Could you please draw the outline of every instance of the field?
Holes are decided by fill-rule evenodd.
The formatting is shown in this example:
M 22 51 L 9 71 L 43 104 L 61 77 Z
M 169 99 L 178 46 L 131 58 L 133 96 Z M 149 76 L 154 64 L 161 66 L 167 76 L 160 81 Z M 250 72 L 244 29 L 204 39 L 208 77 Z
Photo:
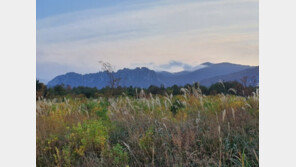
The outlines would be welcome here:
M 51 99 L 37 100 L 37 137 L 37 166 L 145 166 L 259 166 L 259 96 L 258 91 L 247 97 L 220 94 L 212 96 L 202 95 L 200 91 L 195 89 L 190 90 L 182 89 L 184 94 L 175 96 L 169 95 L 165 96 L 146 94 L 142 91 L 137 98 L 124 95 L 116 97 L 103 97 L 95 99 L 87 98 L 62 97 Z

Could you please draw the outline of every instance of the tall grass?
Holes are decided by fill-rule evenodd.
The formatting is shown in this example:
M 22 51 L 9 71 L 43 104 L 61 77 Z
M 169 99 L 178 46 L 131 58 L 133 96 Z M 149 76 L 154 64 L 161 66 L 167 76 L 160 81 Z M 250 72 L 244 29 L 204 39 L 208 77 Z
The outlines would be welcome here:
M 37 166 L 258 166 L 259 138 L 258 123 L 259 111 L 259 96 L 257 91 L 251 97 L 241 97 L 233 95 L 225 95 L 205 96 L 197 89 L 183 89 L 184 94 L 179 96 L 152 96 L 140 91 L 138 98 L 133 98 L 126 96 L 111 98 L 90 99 L 78 98 L 45 99 L 37 101 Z

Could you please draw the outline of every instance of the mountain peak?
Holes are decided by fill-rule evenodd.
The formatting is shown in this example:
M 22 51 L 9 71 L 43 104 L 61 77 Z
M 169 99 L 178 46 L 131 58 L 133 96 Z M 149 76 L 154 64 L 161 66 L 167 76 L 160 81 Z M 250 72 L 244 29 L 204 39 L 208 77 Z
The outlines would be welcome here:
M 81 75 L 81 74 L 73 72 L 69 72 L 64 75 Z
M 214 64 L 210 62 L 209 62 L 205 62 L 205 63 L 200 64 L 202 65 L 204 65 L 209 66 Z

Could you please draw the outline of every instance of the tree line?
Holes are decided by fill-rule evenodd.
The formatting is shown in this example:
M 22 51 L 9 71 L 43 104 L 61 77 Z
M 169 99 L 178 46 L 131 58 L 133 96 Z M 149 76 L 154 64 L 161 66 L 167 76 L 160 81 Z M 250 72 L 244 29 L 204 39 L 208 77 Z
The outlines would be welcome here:
M 48 87 L 37 79 L 36 84 L 36 98 L 51 98 L 64 96 L 81 97 L 92 98 L 105 97 L 125 95 L 133 97 L 137 97 L 141 94 L 149 95 L 150 93 L 154 95 L 180 95 L 184 93 L 180 89 L 185 88 L 190 91 L 194 88 L 200 90 L 202 94 L 207 95 L 214 95 L 223 93 L 224 94 L 231 94 L 241 96 L 247 96 L 252 95 L 252 92 L 255 92 L 258 87 L 251 86 L 247 86 L 236 81 L 224 82 L 220 82 L 213 84 L 209 87 L 203 86 L 198 84 L 200 83 L 187 84 L 183 86 L 174 85 L 170 87 L 165 87 L 164 85 L 158 86 L 152 85 L 148 88 L 143 88 L 128 86 L 130 87 L 115 86 L 117 87 L 111 86 L 107 86 L 101 89 L 86 87 L 81 86 L 72 88 L 68 85 L 57 85 L 53 87 Z

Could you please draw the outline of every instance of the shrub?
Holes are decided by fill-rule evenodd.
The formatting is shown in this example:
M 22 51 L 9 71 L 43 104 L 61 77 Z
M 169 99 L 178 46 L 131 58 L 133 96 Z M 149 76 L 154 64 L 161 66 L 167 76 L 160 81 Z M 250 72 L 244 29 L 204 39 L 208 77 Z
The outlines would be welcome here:
M 78 125 L 72 128 L 72 129 L 68 137 L 69 142 L 69 146 L 74 150 L 75 155 L 84 156 L 85 153 L 92 152 L 97 152 L 99 156 L 101 152 L 105 147 L 106 143 L 108 139 L 108 133 L 107 128 L 103 125 L 101 121 L 97 120 L 92 120 L 94 121 L 89 121 L 82 124 L 78 123 Z
M 178 99 L 174 101 L 170 109 L 170 111 L 174 114 L 172 115 L 176 115 L 178 110 L 182 108 L 184 108 L 184 104 L 182 104 L 182 101 L 181 103 Z
M 107 150 L 107 149 L 103 152 L 104 164 L 108 165 L 109 166 L 124 166 L 124 167 L 128 165 L 128 163 L 129 159 L 128 154 L 121 145 L 117 143 L 117 144 L 110 149 Z

